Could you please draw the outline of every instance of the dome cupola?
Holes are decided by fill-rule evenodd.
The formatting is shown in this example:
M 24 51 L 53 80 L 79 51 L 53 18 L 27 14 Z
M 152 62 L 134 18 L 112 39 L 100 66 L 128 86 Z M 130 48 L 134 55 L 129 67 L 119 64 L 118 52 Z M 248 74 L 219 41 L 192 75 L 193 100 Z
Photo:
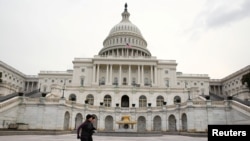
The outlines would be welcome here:
M 151 54 L 147 49 L 147 43 L 143 37 L 138 27 L 135 25 L 129 20 L 130 14 L 127 9 L 127 4 L 126 2 L 124 12 L 120 15 L 122 15 L 122 20 L 116 25 L 112 28 L 109 34 L 103 42 L 103 47 L 99 53 L 99 55 L 106 56 L 151 56 Z

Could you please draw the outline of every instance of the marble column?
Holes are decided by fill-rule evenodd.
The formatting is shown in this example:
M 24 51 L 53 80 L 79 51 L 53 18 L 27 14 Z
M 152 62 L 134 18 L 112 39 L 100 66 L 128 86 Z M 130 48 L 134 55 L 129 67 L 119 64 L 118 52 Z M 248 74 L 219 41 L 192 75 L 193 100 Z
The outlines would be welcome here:
M 100 68 L 100 64 L 98 64 L 97 67 L 97 84 L 101 83 L 99 81 L 99 76 Z
M 128 84 L 130 87 L 131 83 L 131 65 L 129 65 L 129 74 L 128 78 L 129 76 L 128 80 Z
M 144 66 L 142 64 L 141 68 L 142 67 L 141 72 L 142 76 L 141 74 L 141 82 L 142 84 L 140 85 L 144 86 Z
M 97 65 L 93 64 L 93 70 L 92 79 L 92 83 L 96 83 L 95 74 L 96 76 L 96 66 Z
M 158 76 L 157 73 L 158 69 L 157 71 L 157 66 L 154 67 L 155 77 L 155 83 L 157 86 L 158 81 L 157 83 L 158 80 L 157 79 Z
M 108 75 L 109 69 L 109 65 L 107 63 L 106 68 L 106 80 L 105 85 L 108 85 L 109 79 Z
M 138 64 L 138 73 L 137 84 L 140 84 L 140 66 Z
M 112 86 L 112 80 L 113 82 L 112 76 L 112 72 L 113 74 L 112 69 L 112 65 L 110 65 L 110 77 L 109 82 Z
M 120 64 L 119 69 L 119 85 L 121 85 L 121 76 L 122 70 L 122 66 Z
M 151 85 L 154 84 L 153 79 L 153 69 L 152 64 L 150 69 L 152 70 L 150 70 L 151 74 L 151 80 L 150 81 Z

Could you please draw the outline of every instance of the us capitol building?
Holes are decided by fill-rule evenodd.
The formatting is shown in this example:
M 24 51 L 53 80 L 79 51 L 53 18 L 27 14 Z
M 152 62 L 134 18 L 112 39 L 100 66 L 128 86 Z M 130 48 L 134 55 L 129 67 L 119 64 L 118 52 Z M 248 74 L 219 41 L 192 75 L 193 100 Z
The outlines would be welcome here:
M 248 92 L 246 86 L 241 84 L 240 80 L 243 75 L 250 71 L 250 65 L 222 79 L 214 80 L 210 79 L 207 74 L 185 74 L 176 70 L 177 64 L 175 60 L 160 60 L 153 56 L 147 47 L 147 43 L 138 27 L 129 20 L 130 14 L 127 9 L 127 4 L 125 4 L 125 8 L 122 14 L 122 20 L 110 30 L 110 32 L 103 42 L 103 48 L 100 49 L 99 53 L 92 58 L 75 58 L 73 61 L 73 68 L 66 71 L 42 71 L 36 76 L 26 75 L 5 63 L 0 60 L 0 71 L 1 75 L 0 90 L 0 129 L 41 130 L 74 130 L 84 121 L 87 114 L 94 114 L 97 118 L 95 125 L 99 131 L 116 132 L 148 132 L 152 131 L 167 132 L 177 131 L 188 132 L 207 132 L 209 124 L 250 124 L 250 109 L 247 103 L 250 97 Z M 234 96 L 239 100 L 233 99 L 227 99 L 226 96 Z

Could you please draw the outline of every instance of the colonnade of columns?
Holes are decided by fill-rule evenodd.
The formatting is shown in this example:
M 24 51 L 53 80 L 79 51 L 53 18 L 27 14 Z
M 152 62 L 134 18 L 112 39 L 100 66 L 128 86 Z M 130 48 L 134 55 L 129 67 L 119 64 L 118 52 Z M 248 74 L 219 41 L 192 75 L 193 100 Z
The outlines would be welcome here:
M 124 48 L 119 48 L 106 51 L 103 53 L 102 54 L 102 55 L 109 56 L 149 56 L 148 54 L 142 51 L 133 49 L 129 49 L 128 47 Z
M 118 85 L 122 85 L 122 78 L 126 76 L 123 76 L 122 74 L 123 66 L 125 66 L 128 71 L 128 82 L 127 80 L 128 85 L 131 85 L 132 81 L 131 73 L 132 71 L 132 66 L 133 66 L 134 69 L 136 69 L 136 66 L 135 65 L 130 65 L 110 64 L 105 65 L 101 64 L 94 64 L 93 67 L 93 74 L 92 81 L 94 84 L 98 84 L 100 81 L 101 80 L 100 75 L 100 65 L 105 66 L 104 68 L 102 67 L 102 70 L 105 70 L 106 68 L 105 85 L 112 85 L 114 82 L 114 67 L 116 67 L 116 69 L 118 65 L 118 78 L 116 74 L 116 76 L 118 79 Z M 150 69 L 146 71 L 150 71 L 150 76 L 149 80 L 148 80 L 151 85 L 157 85 L 157 66 L 152 65 L 148 66 L 142 65 L 137 65 L 137 73 L 136 84 L 144 85 L 145 67 L 150 67 Z M 128 66 L 128 70 L 127 68 Z
M 38 82 L 32 81 L 27 81 L 29 82 L 25 82 L 25 89 L 24 90 L 29 92 L 35 90 L 39 88 L 37 88 L 38 86 Z
M 219 86 L 215 85 L 211 85 L 210 88 L 210 90 L 212 93 L 219 94 L 219 95 L 222 94 L 222 86 L 217 85 Z

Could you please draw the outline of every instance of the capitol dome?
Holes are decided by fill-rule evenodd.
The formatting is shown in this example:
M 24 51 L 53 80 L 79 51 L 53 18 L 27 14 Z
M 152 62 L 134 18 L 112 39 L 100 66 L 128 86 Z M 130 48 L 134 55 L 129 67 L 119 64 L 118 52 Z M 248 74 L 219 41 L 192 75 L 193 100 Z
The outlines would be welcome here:
M 138 27 L 132 23 L 129 19 L 130 14 L 127 9 L 127 4 L 125 4 L 125 8 L 123 13 L 122 14 L 122 20 L 116 25 L 111 29 L 109 34 L 103 42 L 103 47 L 99 53 L 99 55 L 104 56 L 151 56 L 151 54 L 147 48 L 147 43 L 145 39 L 143 37 Z

